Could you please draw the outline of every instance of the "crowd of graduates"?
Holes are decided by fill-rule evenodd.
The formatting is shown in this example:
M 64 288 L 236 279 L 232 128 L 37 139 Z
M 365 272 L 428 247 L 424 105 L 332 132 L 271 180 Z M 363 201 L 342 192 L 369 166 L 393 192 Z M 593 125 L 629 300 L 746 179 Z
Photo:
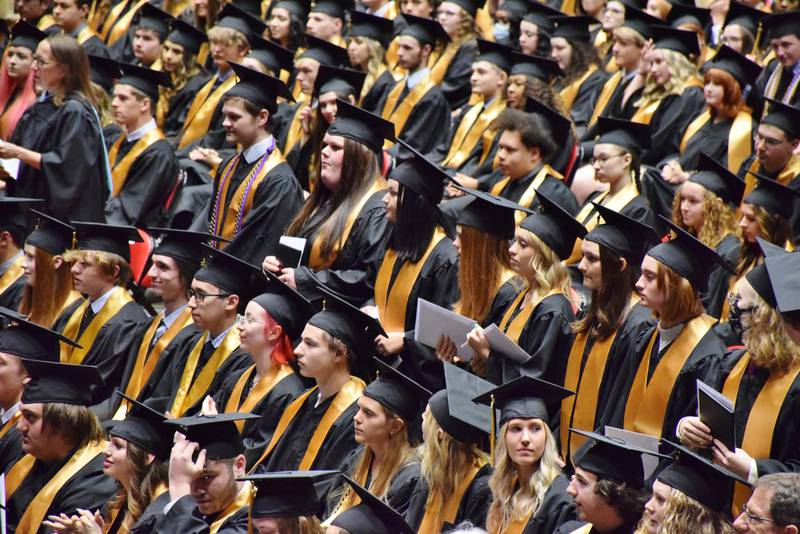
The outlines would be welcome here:
M 798 533 L 800 520 L 800 253 L 800 7 L 795 0 L 554 0 L 317 0 L 18 0 L 0 10 L 0 399 L 0 458 L 7 532 L 31 533 L 486 534 L 661 534 Z

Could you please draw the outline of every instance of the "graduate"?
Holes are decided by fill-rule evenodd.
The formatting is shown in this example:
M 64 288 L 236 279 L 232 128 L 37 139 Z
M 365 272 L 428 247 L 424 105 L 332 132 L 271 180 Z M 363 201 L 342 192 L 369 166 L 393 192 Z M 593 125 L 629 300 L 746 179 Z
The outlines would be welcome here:
M 108 50 L 98 34 L 88 23 L 88 17 L 92 7 L 92 2 L 88 0 L 54 0 L 53 15 L 56 24 L 60 27 L 62 32 L 76 39 L 88 54 L 103 57 L 109 57 Z
M 293 0 L 279 0 L 270 4 L 266 18 L 268 25 L 269 39 L 283 47 L 292 50 L 297 50 L 301 48 L 304 40 L 308 9 L 306 4 Z
M 559 10 L 542 3 L 532 3 L 525 5 L 526 12 L 520 22 L 518 44 L 523 54 L 541 57 L 549 57 L 551 49 L 550 39 L 555 25 L 551 18 L 563 15 Z
M 156 123 L 154 114 L 159 97 L 159 87 L 171 85 L 169 74 L 134 65 L 119 64 L 123 76 L 115 83 L 111 106 L 117 123 L 123 130 L 115 140 L 109 139 L 109 161 L 111 168 L 113 189 L 105 207 L 106 222 L 112 224 L 146 227 L 158 226 L 165 220 L 167 201 L 177 184 L 179 169 L 173 149 Z
M 250 35 L 251 49 L 243 61 L 243 66 L 280 79 L 283 81 L 288 79 L 293 70 L 294 55 L 292 51 L 279 45 L 273 41 L 261 38 L 255 35 Z
M 788 105 L 800 106 L 800 91 L 798 91 L 798 81 L 794 77 L 800 57 L 794 49 L 800 39 L 798 31 L 798 22 L 800 22 L 800 13 L 796 11 L 788 13 L 778 13 L 765 17 L 761 22 L 767 33 L 768 41 L 775 51 L 776 61 L 767 66 L 762 77 L 762 81 L 758 85 L 759 93 L 767 99 L 772 99 Z M 766 108 L 772 107 L 770 103 L 765 103 Z
M 23 251 L 27 230 L 27 210 L 34 206 L 40 206 L 43 201 L 39 199 L 0 197 L 0 306 L 14 310 L 19 309 L 23 294 L 26 280 L 24 269 L 25 257 Z
M 346 13 L 355 10 L 355 3 L 351 0 L 322 0 L 311 5 L 306 23 L 305 30 L 306 34 L 329 42 L 337 46 L 343 47 L 346 46 L 345 38 L 347 21 Z
M 172 17 L 152 4 L 146 3 L 138 11 L 133 22 L 135 27 L 132 36 L 130 30 L 126 37 L 131 40 L 123 46 L 125 39 L 121 39 L 110 48 L 110 53 L 117 61 L 136 64 L 136 65 L 157 70 L 161 69 L 160 59 L 163 41 L 170 31 Z
M 116 491 L 116 482 L 103 474 L 102 467 L 106 444 L 104 431 L 97 418 L 88 407 L 92 402 L 92 386 L 102 385 L 101 373 L 93 366 L 67 364 L 41 360 L 25 360 L 24 364 L 30 378 L 24 389 L 19 408 L 21 415 L 17 425 L 21 436 L 24 455 L 6 473 L 5 483 L 7 528 L 11 531 L 43 534 L 48 529 L 42 522 L 49 516 L 63 513 L 70 516 L 78 513 L 78 508 L 96 510 L 103 506 Z
M 125 51 L 130 49 L 130 41 L 129 30 L 134 19 L 140 8 L 147 2 L 144 0 L 125 0 L 114 5 L 106 14 L 103 20 L 96 20 L 97 14 L 90 15 L 90 24 L 96 28 L 102 40 L 109 49 L 119 41 L 123 42 L 118 46 L 120 51 Z M 125 59 L 114 57 L 118 60 Z M 131 61 L 129 56 L 127 62 Z
M 346 511 L 332 521 L 332 526 L 325 532 L 336 534 L 370 534 L 376 532 L 390 532 L 400 534 L 414 534 L 414 532 L 403 517 L 389 505 L 374 495 L 349 477 L 343 476 L 360 500 L 360 504 Z
M 443 49 L 432 51 L 427 64 L 431 68 L 430 79 L 439 86 L 453 110 L 458 110 L 467 103 L 470 96 L 470 79 L 471 66 L 479 54 L 476 39 L 481 32 L 476 20 L 478 10 L 484 6 L 477 0 L 445 0 L 437 6 L 434 19 L 440 24 L 447 36 Z M 409 24 L 413 24 L 404 14 L 404 18 Z M 488 34 L 482 37 L 489 38 Z M 397 64 L 402 67 L 402 63 Z
M 380 113 L 379 105 L 391 88 L 396 84 L 385 59 L 385 52 L 394 33 L 392 19 L 359 11 L 350 11 L 351 25 L 348 37 L 348 55 L 352 68 L 366 73 L 366 79 L 358 103 L 364 109 L 373 113 Z M 386 2 L 386 6 L 395 7 L 395 2 Z
M 320 525 L 319 517 L 322 513 L 324 506 L 320 493 L 316 485 L 323 480 L 337 475 L 338 471 L 291 471 L 285 472 L 247 475 L 239 480 L 250 481 L 256 488 L 255 496 L 250 505 L 250 515 L 249 526 L 255 534 L 268 534 L 272 532 L 296 532 L 302 534 L 321 534 L 325 531 Z
M 33 68 L 33 58 L 39 42 L 48 36 L 24 21 L 19 21 L 12 30 L 10 43 L 8 42 L 5 58 L 0 67 L 0 71 L 3 81 L 0 85 L 0 138 L 4 141 L 9 139 L 24 112 L 37 100 L 37 94 L 35 84 L 35 72 Z
M 756 46 L 756 37 L 759 33 L 759 27 L 761 20 L 769 14 L 761 10 L 735 1 L 730 7 L 724 21 L 719 38 L 719 43 L 731 48 L 735 51 L 755 60 L 759 59 L 759 51 Z M 763 95 L 763 91 L 758 89 L 764 85 L 760 83 L 755 89 Z M 759 82 L 764 82 L 763 76 Z

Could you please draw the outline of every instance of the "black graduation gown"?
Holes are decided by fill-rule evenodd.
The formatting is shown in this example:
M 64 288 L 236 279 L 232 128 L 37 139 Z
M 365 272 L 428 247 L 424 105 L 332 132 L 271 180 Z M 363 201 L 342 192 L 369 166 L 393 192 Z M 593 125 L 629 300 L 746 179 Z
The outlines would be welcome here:
M 625 91 L 635 77 L 635 75 L 621 81 L 614 90 L 605 108 L 601 110 L 599 116 L 604 117 L 614 118 L 622 120 L 630 120 L 636 110 L 634 103 L 640 98 L 643 88 L 640 88 L 633 92 L 627 100 L 623 103 L 624 95 Z M 582 144 L 585 148 L 585 152 L 587 156 L 591 155 L 595 139 L 598 134 L 598 127 L 596 121 L 592 126 L 587 128 L 581 137 Z
M 451 120 L 451 104 L 439 86 L 433 86 L 417 103 L 412 109 L 401 131 L 397 132 L 397 137 L 405 142 L 421 153 L 425 154 L 433 150 L 441 143 L 447 139 L 449 133 Z M 389 154 L 396 157 L 400 151 L 399 143 L 389 149 Z M 403 91 L 402 98 L 398 99 L 398 107 L 408 92 L 407 85 Z
M 727 167 L 729 138 L 729 133 L 733 123 L 733 119 L 727 119 L 715 124 L 713 120 L 709 121 L 700 128 L 695 135 L 690 138 L 683 153 L 677 157 L 682 169 L 689 171 L 696 170 L 699 162 L 700 152 L 704 152 L 719 164 Z
M 482 139 L 479 139 L 468 156 L 460 166 L 456 169 L 444 168 L 446 172 L 455 171 L 473 177 L 478 177 L 492 172 L 492 164 L 497 151 L 497 145 L 499 138 L 499 133 L 495 137 L 484 161 L 480 164 L 480 159 L 483 153 L 483 146 Z M 472 106 L 464 106 L 454 120 L 448 136 L 434 151 L 427 155 L 430 160 L 439 163 L 446 157 L 449 151 L 456 133 L 466 115 L 472 108 Z
M 152 534 L 205 534 L 210 532 L 210 526 L 215 520 L 215 516 L 202 516 L 197 510 L 195 502 L 190 495 L 179 498 L 166 514 L 162 513 L 157 516 L 150 526 Z M 246 534 L 248 530 L 248 507 L 243 507 L 238 510 L 227 519 L 216 532 L 220 534 Z
M 454 520 L 451 526 L 444 525 L 443 532 L 447 532 L 460 523 L 467 521 L 480 528 L 485 526 L 487 513 L 492 500 L 491 491 L 489 487 L 489 480 L 493 468 L 488 464 L 479 470 L 463 496 Z M 413 531 L 417 531 L 424 517 L 428 495 L 428 487 L 424 478 L 420 477 L 405 516 L 406 521 Z
M 571 214 L 577 215 L 579 208 L 574 195 L 562 180 L 549 175 L 540 184 L 539 191 Z M 498 195 L 514 202 L 520 203 L 522 197 L 529 187 L 540 170 L 539 166 L 528 175 L 516 181 L 511 181 Z M 491 191 L 493 185 L 503 179 L 502 171 L 498 170 L 489 175 L 482 177 L 479 181 L 479 189 L 487 192 Z M 533 201 L 527 207 L 533 209 L 538 208 L 538 200 L 534 197 Z
M 170 98 L 167 111 L 162 130 L 168 138 L 172 138 L 179 134 L 183 126 L 190 107 L 200 89 L 209 81 L 210 75 L 206 73 L 201 73 L 188 79 L 184 87 L 179 90 Z
M 120 63 L 134 64 L 139 62 L 138 61 L 133 51 L 133 42 L 135 34 L 136 25 L 132 24 L 131 25 L 128 30 L 116 41 L 108 47 L 108 51 L 111 58 Z
M 0 294 L 0 306 L 13 310 L 18 310 L 23 296 L 26 280 L 26 276 L 23 274 L 10 284 L 8 288 Z M 0 322 L 1 327 L 4 323 Z
M 719 318 L 721 314 L 723 306 L 728 294 L 731 275 L 727 270 L 720 266 L 716 266 L 710 273 L 707 290 L 702 294 L 702 301 L 707 313 L 712 316 Z M 730 233 L 725 236 L 714 249 L 731 267 L 735 267 L 740 255 L 740 250 L 741 244 L 738 238 L 734 234 Z
M 583 132 L 593 113 L 602 87 L 608 79 L 608 75 L 600 69 L 596 69 L 580 86 L 577 95 L 573 103 L 570 115 L 572 120 L 575 125 L 579 135 Z
M 62 333 L 69 319 L 78 307 L 84 302 L 85 298 L 78 298 L 73 302 L 68 305 L 59 315 L 55 320 L 51 328 L 57 332 Z
M 24 454 L 22 448 L 21 435 L 15 424 L 0 439 L 0 473 L 6 473 Z
M 577 514 L 572 497 L 565 492 L 569 484 L 569 479 L 561 473 L 550 485 L 544 495 L 540 505 L 523 530 L 522 534 L 552 534 L 561 524 L 577 519 Z
M 151 534 L 157 523 L 163 520 L 163 509 L 170 501 L 169 491 L 161 494 L 149 504 L 135 524 L 130 529 L 129 534 Z
M 44 520 L 50 515 L 65 513 L 70 516 L 78 514 L 78 508 L 92 510 L 100 509 L 113 496 L 117 489 L 116 481 L 103 473 L 102 466 L 104 455 L 99 454 L 61 486 L 44 516 Z M 31 501 L 43 487 L 66 463 L 72 456 L 71 454 L 62 461 L 46 464 L 37 460 L 24 480 L 6 504 L 6 513 L 8 532 L 15 532 L 18 523 Z M 43 534 L 49 530 L 41 525 L 35 532 Z
M 763 99 L 766 94 L 766 87 L 771 76 L 775 69 L 779 67 L 780 63 L 777 59 L 773 59 L 763 70 L 756 81 L 748 99 L 748 104 L 750 104 L 754 111 L 754 117 L 760 117 L 766 105 Z M 782 102 L 792 79 L 792 72 L 787 72 L 784 68 L 784 71 L 773 98 Z M 796 107 L 800 106 L 800 89 L 796 89 L 792 97 L 788 104 Z
M 193 324 L 184 328 L 161 353 L 152 373 L 149 379 L 142 387 L 138 400 L 143 401 L 151 398 L 172 397 L 179 385 L 180 377 L 188 355 L 203 333 Z M 141 341 L 141 337 L 146 328 L 143 324 L 141 332 L 131 350 L 136 351 Z M 135 357 L 132 354 L 129 358 Z
M 451 60 L 445 72 L 444 77 L 440 85 L 442 92 L 453 109 L 458 109 L 468 102 L 471 94 L 471 87 L 470 78 L 472 71 L 472 65 L 478 56 L 477 40 L 471 39 L 461 44 L 455 55 Z
M 278 382 L 260 402 L 250 409 L 249 413 L 259 415 L 260 419 L 246 420 L 242 432 L 248 469 L 256 462 L 271 439 L 276 427 L 285 408 L 306 389 L 301 380 L 296 374 L 291 374 Z M 219 413 L 224 412 L 231 395 L 238 381 L 247 367 L 227 377 L 213 397 Z M 244 400 L 252 389 L 254 372 L 246 383 L 240 398 Z
M 638 521 L 631 524 L 625 524 L 611 531 L 602 532 L 602 533 L 593 526 L 589 531 L 588 534 L 633 534 L 635 533 Z M 555 531 L 554 534 L 571 534 L 580 528 L 586 525 L 586 522 L 579 521 L 571 521 L 564 524 Z
M 678 153 L 681 140 L 690 122 L 704 109 L 705 105 L 702 88 L 693 86 L 686 88 L 681 95 L 668 95 L 662 99 L 650 122 L 651 134 L 651 147 L 643 152 L 642 163 L 648 165 L 659 165 L 669 155 Z
M 178 179 L 179 168 L 173 149 L 167 140 L 161 139 L 147 147 L 131 164 L 124 185 L 117 196 L 109 198 L 105 210 L 106 220 L 109 224 L 128 225 L 139 227 L 158 227 L 164 222 L 166 203 Z M 135 145 L 137 141 L 122 141 L 115 161 L 120 162 Z M 113 143 L 116 139 L 108 141 Z M 111 162 L 112 168 L 115 162 Z
M 396 81 L 388 69 L 379 76 L 373 85 L 363 97 L 361 103 L 361 108 L 373 113 L 380 114 L 381 110 L 379 106 L 385 99 L 386 95 L 391 89 L 395 85 Z
M 41 166 L 38 170 L 24 163 L 20 164 L 18 180 L 7 182 L 7 195 L 13 196 L 45 199 L 47 212 L 62 221 L 76 220 L 81 221 L 105 222 L 104 210 L 106 199 L 109 194 L 99 124 L 94 111 L 86 100 L 78 96 L 69 96 L 61 107 L 56 106 L 52 97 L 37 102 L 26 110 L 11 136 L 11 142 L 42 154 Z

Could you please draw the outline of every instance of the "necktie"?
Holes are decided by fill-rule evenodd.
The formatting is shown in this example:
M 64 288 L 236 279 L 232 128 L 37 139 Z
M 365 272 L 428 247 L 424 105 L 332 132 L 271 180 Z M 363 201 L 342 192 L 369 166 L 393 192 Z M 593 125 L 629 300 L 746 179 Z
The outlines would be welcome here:
M 81 320 L 79 327 L 78 338 L 82 335 L 85 330 L 89 325 L 96 314 L 94 312 L 92 308 L 91 303 L 87 308 Z

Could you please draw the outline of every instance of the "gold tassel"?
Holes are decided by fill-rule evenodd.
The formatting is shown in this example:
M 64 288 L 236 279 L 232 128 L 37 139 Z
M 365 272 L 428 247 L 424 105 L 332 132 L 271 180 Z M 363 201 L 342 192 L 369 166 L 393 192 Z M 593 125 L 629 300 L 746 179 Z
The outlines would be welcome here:
M 253 528 L 252 517 L 252 510 L 254 501 L 257 491 L 257 487 L 255 483 L 252 483 L 250 491 L 248 511 L 248 531 L 247 529 L 248 534 L 254 534 Z
M 494 395 L 490 395 L 490 422 L 491 426 L 490 433 L 490 462 L 493 467 L 495 463 L 495 450 L 496 432 L 495 409 L 495 400 Z
M 71 249 L 75 250 L 77 247 L 77 235 L 76 231 L 73 231 L 72 236 L 72 238 Z

